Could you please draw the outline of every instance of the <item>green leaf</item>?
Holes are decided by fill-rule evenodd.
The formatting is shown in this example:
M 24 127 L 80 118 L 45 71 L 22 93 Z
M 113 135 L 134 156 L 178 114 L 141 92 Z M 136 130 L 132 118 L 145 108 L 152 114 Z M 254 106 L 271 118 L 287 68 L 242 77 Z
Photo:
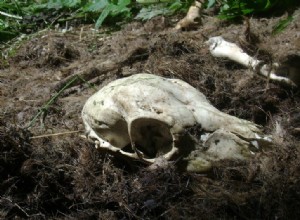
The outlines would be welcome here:
M 110 4 L 106 6 L 98 18 L 96 22 L 95 27 L 97 29 L 99 29 L 101 25 L 102 25 L 104 21 L 108 16 L 111 12 L 114 7 L 114 5 Z
M 9 26 L 8 23 L 1 19 L 0 20 L 0 30 L 3 30 Z
M 271 3 L 270 0 L 267 0 L 266 4 L 264 8 L 264 10 L 266 10 L 270 8 L 271 7 Z
M 97 20 L 95 26 L 96 29 L 99 29 L 107 17 L 111 16 L 112 17 L 121 16 L 122 14 L 126 16 L 123 17 L 130 17 L 131 15 L 130 8 L 126 7 L 131 3 L 131 0 L 118 0 L 117 4 L 115 4 L 111 3 L 106 6 L 101 13 L 101 14 Z
M 99 0 L 91 2 L 90 2 L 86 4 L 83 8 L 83 11 L 86 12 L 99 12 L 103 10 L 109 3 L 108 0 Z
M 80 5 L 81 1 L 82 0 L 50 0 L 49 2 L 48 0 L 47 7 L 49 9 L 56 9 L 69 8 L 73 8 Z
M 170 10 L 174 12 L 178 10 L 183 7 L 183 3 L 182 5 L 181 1 L 177 1 L 175 2 L 168 7 L 169 9 Z
M 245 15 L 250 14 L 254 12 L 254 9 L 252 9 L 248 8 L 250 9 L 245 9 L 241 10 L 243 15 Z
M 273 35 L 277 34 L 281 32 L 293 21 L 294 17 L 293 16 L 289 16 L 285 19 L 281 20 L 277 23 L 273 29 L 272 33 Z
M 73 8 L 79 6 L 80 6 L 81 2 L 81 0 L 62 0 L 61 2 L 63 6 L 69 8 Z
M 112 15 L 114 16 L 124 13 L 124 12 L 127 13 L 129 12 L 130 14 L 130 10 L 127 6 L 131 3 L 131 0 L 119 0 L 116 6 L 116 7 L 113 8 Z
M 135 1 L 141 4 L 155 4 L 164 3 L 168 2 L 169 3 L 173 1 L 171 0 L 137 0 Z
M 206 8 L 208 9 L 215 5 L 216 1 L 217 0 L 208 0 L 208 2 Z
M 156 16 L 161 15 L 167 15 L 171 13 L 171 9 L 170 11 L 167 7 L 160 5 L 162 4 L 157 4 L 159 5 L 153 5 L 146 7 L 142 8 L 135 18 L 135 19 L 148 20 Z
M 122 6 L 124 7 L 129 5 L 131 2 L 131 0 L 119 0 L 117 5 Z

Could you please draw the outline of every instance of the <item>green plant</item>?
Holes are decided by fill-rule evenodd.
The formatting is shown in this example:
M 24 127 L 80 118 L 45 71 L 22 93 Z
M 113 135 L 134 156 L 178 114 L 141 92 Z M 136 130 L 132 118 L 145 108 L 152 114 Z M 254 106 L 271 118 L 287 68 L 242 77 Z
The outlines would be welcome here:
M 33 126 L 35 123 L 38 117 L 42 116 L 44 120 L 45 116 L 46 117 L 49 107 L 55 103 L 55 102 L 62 93 L 72 85 L 75 81 L 79 80 L 86 84 L 91 88 L 92 88 L 96 91 L 98 90 L 91 84 L 79 75 L 76 75 L 71 79 L 55 94 L 41 107 L 26 127 L 27 129 Z
M 274 27 L 272 33 L 273 35 L 277 34 L 281 32 L 293 21 L 294 17 L 293 16 L 289 16 L 285 19 L 283 19 L 278 22 Z
M 189 0 L 185 1 L 177 0 L 173 1 L 167 0 L 163 0 L 159 1 L 155 0 L 138 0 L 139 3 L 143 4 L 141 9 L 137 15 L 136 15 L 135 19 L 148 20 L 156 16 L 161 15 L 169 16 L 175 14 L 176 12 L 181 11 L 186 12 L 190 6 L 193 2 L 194 1 Z
M 264 15 L 280 13 L 287 11 L 292 8 L 295 8 L 300 5 L 300 1 L 296 0 L 249 0 L 208 0 L 206 2 L 206 8 L 210 8 L 217 5 L 220 9 L 219 16 L 217 16 L 221 19 L 228 20 L 238 19 L 244 16 L 255 15 Z M 290 15 L 285 19 L 280 20 L 277 25 L 274 26 L 273 30 L 273 34 L 277 34 L 283 31 L 292 21 L 294 18 Z
M 229 20 L 239 18 L 242 16 L 257 14 L 268 14 L 282 12 L 287 10 L 292 7 L 299 5 L 299 1 L 297 0 L 242 0 L 207 0 L 206 4 L 207 8 L 211 7 L 218 4 L 220 8 L 219 18 Z
M 125 20 L 131 17 L 132 14 L 130 9 L 129 6 L 131 4 L 131 0 L 121 0 L 113 1 L 109 2 L 105 0 L 106 4 L 96 22 L 95 27 L 97 29 L 101 26 L 106 18 L 110 16 L 110 17 L 114 18 L 118 16 Z
M 0 42 L 2 41 L 6 41 L 18 35 L 18 28 L 20 25 L 19 19 L 20 21 L 23 17 L 19 16 L 23 14 L 20 8 L 21 7 L 18 2 L 4 0 L 0 2 Z
M 148 20 L 158 15 L 164 15 L 168 16 L 178 12 L 186 12 L 194 0 L 48 0 L 23 0 L 19 1 L 15 0 L 0 0 L 0 42 L 6 41 L 22 33 L 28 33 L 33 32 L 40 28 L 48 27 L 59 23 L 63 24 L 67 21 L 74 20 L 79 20 L 86 23 L 95 23 L 95 28 L 99 28 L 104 22 L 114 26 L 119 22 L 126 22 L 132 19 Z M 205 4 L 207 8 L 217 6 L 220 10 L 219 17 L 228 20 L 239 18 L 242 16 L 283 11 L 300 4 L 299 0 L 211 0 L 207 0 Z M 290 23 L 290 18 L 286 21 L 282 21 L 282 24 L 275 29 L 280 30 Z

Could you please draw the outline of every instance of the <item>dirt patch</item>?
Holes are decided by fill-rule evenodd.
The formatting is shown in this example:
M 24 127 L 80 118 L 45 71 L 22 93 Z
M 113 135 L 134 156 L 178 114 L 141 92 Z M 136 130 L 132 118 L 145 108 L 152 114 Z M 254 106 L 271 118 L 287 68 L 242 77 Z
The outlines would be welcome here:
M 228 40 L 239 44 L 250 53 L 268 62 L 282 62 L 289 66 L 292 62 L 295 70 L 299 69 L 299 15 L 285 31 L 277 35 L 272 36 L 272 27 L 282 18 L 262 19 L 250 19 L 251 33 L 256 36 L 255 42 L 248 38 L 249 28 L 246 24 L 228 24 L 210 17 L 204 17 L 203 25 L 196 30 L 188 32 L 174 32 L 166 18 L 156 18 L 146 23 L 131 23 L 118 32 L 110 33 L 94 32 L 88 26 L 66 33 L 51 31 L 43 32 L 24 43 L 16 54 L 10 61 L 9 67 L 0 70 L 0 147 L 0 176 L 2 180 L 0 184 L 0 218 L 61 219 L 83 218 L 102 219 L 233 219 L 270 219 L 274 218 L 295 219 L 299 216 L 300 186 L 300 125 L 299 90 L 293 89 L 271 82 L 228 60 L 212 58 L 205 43 L 207 37 L 221 35 Z M 133 162 L 94 149 L 93 145 L 78 137 L 84 132 L 80 114 L 84 103 L 91 94 L 114 79 L 142 72 L 146 72 L 173 78 L 179 78 L 189 83 L 205 94 L 214 106 L 225 112 L 260 124 L 266 133 L 273 134 L 276 140 L 273 152 L 261 152 L 251 162 L 225 161 L 216 165 L 210 174 L 190 174 L 178 171 L 175 166 L 154 171 L 146 170 L 143 164 Z M 54 102 L 47 106 L 47 102 L 59 92 L 66 84 L 70 85 Z M 65 132 L 79 132 L 61 135 L 42 137 L 36 136 L 63 133 Z M 261 160 L 261 155 L 267 156 L 268 160 Z M 32 120 L 41 111 L 37 120 Z

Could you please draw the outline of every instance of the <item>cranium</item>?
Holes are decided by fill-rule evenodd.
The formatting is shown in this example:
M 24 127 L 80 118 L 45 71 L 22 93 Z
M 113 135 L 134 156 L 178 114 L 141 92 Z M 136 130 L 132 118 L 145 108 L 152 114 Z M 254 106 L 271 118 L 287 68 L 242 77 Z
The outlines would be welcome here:
M 108 84 L 88 99 L 84 106 L 82 114 L 87 136 L 95 141 L 97 148 L 102 148 L 117 152 L 129 157 L 151 163 L 155 162 L 156 158 L 161 157 L 169 160 L 175 155 L 180 155 L 182 151 L 188 162 L 187 169 L 193 171 L 202 171 L 210 168 L 211 162 L 222 159 L 245 159 L 252 155 L 251 147 L 255 141 L 260 141 L 260 130 L 256 124 L 224 113 L 213 107 L 202 93 L 180 79 L 169 79 L 149 74 L 137 74 L 132 76 L 116 80 Z M 181 141 L 186 136 L 190 137 L 188 141 Z

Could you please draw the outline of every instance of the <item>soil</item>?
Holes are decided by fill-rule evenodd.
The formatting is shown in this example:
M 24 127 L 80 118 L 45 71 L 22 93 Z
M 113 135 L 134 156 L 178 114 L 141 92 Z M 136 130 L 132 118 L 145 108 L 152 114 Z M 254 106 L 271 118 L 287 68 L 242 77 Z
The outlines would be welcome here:
M 91 26 L 85 25 L 66 32 L 51 30 L 42 31 L 23 41 L 13 57 L 9 58 L 7 65 L 2 65 L 0 71 L 0 208 L 0 219 L 210 219 L 297 219 L 300 213 L 300 90 L 267 80 L 241 66 L 226 59 L 212 57 L 205 42 L 210 37 L 221 35 L 227 40 L 238 44 L 249 53 L 268 63 L 277 62 L 299 70 L 300 52 L 300 10 L 294 12 L 296 19 L 282 32 L 273 36 L 272 30 L 279 20 L 287 16 L 267 18 L 251 18 L 248 25 L 244 22 L 234 24 L 222 21 L 210 16 L 204 16 L 201 25 L 190 31 L 177 31 L 173 29 L 175 23 L 174 18 L 157 17 L 145 23 L 135 22 L 125 25 L 121 30 L 113 32 L 106 30 L 94 31 Z M 234 161 L 223 161 L 215 165 L 210 173 L 196 174 L 177 170 L 175 165 L 149 170 L 144 164 L 132 161 L 95 149 L 93 144 L 79 136 L 85 133 L 80 114 L 85 101 L 97 90 L 115 79 L 143 72 L 150 73 L 172 78 L 179 78 L 187 82 L 206 95 L 212 104 L 222 111 L 235 116 L 252 121 L 262 126 L 264 133 L 273 135 L 274 146 L 271 151 L 261 152 L 248 162 Z M 262 155 L 268 159 L 263 162 L 259 159 Z

